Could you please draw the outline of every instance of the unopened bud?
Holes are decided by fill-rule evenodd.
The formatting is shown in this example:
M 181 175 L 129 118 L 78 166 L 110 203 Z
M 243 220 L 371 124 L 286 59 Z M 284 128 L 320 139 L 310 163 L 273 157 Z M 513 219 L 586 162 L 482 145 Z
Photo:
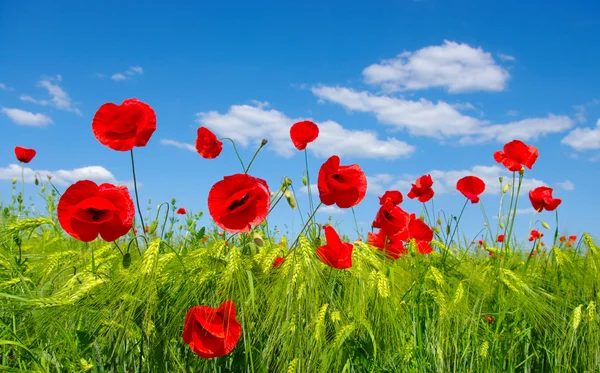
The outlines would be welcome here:
M 439 234 L 441 231 L 442 230 L 438 227 L 440 226 L 435 226 L 434 228 L 435 232 Z
M 292 180 L 290 178 L 286 177 L 284 177 L 283 186 L 286 188 L 292 185 Z
M 45 188 L 44 184 L 41 188 L 41 193 L 44 193 L 45 192 Z
M 307 176 L 303 176 L 302 181 L 303 185 L 306 186 L 308 185 L 308 181 L 306 177 Z
M 499 225 L 501 229 L 504 229 L 505 227 L 504 223 L 502 222 L 500 222 Z
M 256 245 L 261 247 L 264 245 L 264 241 L 260 233 L 259 234 L 258 232 L 253 235 L 253 240 Z
M 503 182 L 503 178 L 501 175 L 499 178 L 499 182 L 502 183 Z
M 37 187 L 39 185 L 39 181 L 36 175 L 34 183 Z
M 182 229 L 182 225 L 180 223 L 178 226 L 179 231 L 180 230 Z
M 441 217 L 440 219 L 438 216 L 437 223 L 439 225 L 443 224 L 442 223 Z
M 17 179 L 15 178 L 12 179 L 12 183 L 14 186 L 17 182 Z
M 419 219 L 422 221 L 426 220 L 425 219 L 425 215 L 422 213 L 421 215 L 420 213 Z
M 296 207 L 296 202 L 294 197 L 292 193 L 289 190 L 285 192 L 285 196 L 287 200 L 288 203 L 292 209 L 295 209 Z
M 261 142 L 262 147 L 263 146 L 267 144 L 268 142 L 269 141 L 265 138 L 263 138 Z
M 503 193 L 507 193 L 509 189 L 509 185 L 511 184 L 506 184 L 508 185 L 505 185 L 503 189 Z
M 550 228 L 549 224 L 543 221 L 541 222 L 542 226 L 548 230 L 550 230 Z
M 522 176 L 524 175 L 525 169 L 523 166 L 520 171 L 519 169 L 519 175 Z
M 446 225 L 446 234 L 449 235 L 450 233 L 450 225 L 448 225 L 450 224 Z

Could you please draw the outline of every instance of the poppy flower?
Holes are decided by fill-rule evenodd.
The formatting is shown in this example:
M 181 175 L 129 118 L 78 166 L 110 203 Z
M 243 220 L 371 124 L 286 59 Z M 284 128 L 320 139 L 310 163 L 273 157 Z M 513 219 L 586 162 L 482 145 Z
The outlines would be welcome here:
M 524 166 L 531 169 L 538 157 L 539 153 L 536 147 L 526 144 L 519 140 L 514 140 L 504 145 L 503 151 L 496 151 L 494 154 L 494 158 L 497 163 L 501 163 L 510 171 L 516 172 L 521 170 Z
M 380 201 L 380 205 L 384 205 L 387 202 L 389 202 L 394 205 L 394 206 L 399 205 L 403 202 L 403 197 L 400 191 L 394 190 L 387 190 L 382 197 L 378 197 Z
M 537 230 L 531 230 L 529 239 L 527 240 L 532 241 L 539 239 L 545 235 Z
M 567 236 L 561 236 L 559 239 L 560 242 L 565 242 L 567 238 L 565 237 Z
M 552 211 L 556 209 L 560 204 L 562 200 L 558 198 L 553 198 L 552 195 L 553 189 L 545 186 L 541 186 L 534 189 L 529 192 L 529 198 L 534 209 L 539 212 L 543 210 Z
M 340 158 L 336 155 L 331 157 L 321 166 L 318 177 L 318 188 L 321 202 L 325 205 L 329 206 L 335 204 L 340 208 L 349 208 L 355 206 L 363 200 L 366 194 L 367 186 L 367 179 L 362 169 L 356 164 L 345 166 L 340 166 Z
M 282 257 L 279 257 L 275 258 L 275 259 L 273 263 L 273 267 L 277 267 L 282 264 L 285 260 L 286 259 Z
M 95 137 L 104 145 L 114 150 L 121 151 L 128 151 L 136 147 L 141 147 L 145 146 L 156 129 L 156 116 L 154 110 L 147 104 L 136 99 L 127 99 L 119 105 L 112 103 L 106 103 L 101 106 L 96 113 L 92 121 L 92 129 Z
M 573 242 L 575 242 L 577 240 L 577 236 L 575 235 L 573 235 L 569 237 L 569 240 Z
M 96 239 L 99 234 L 105 241 L 111 242 L 126 234 L 133 227 L 134 205 L 126 186 L 116 186 L 107 183 L 99 185 L 89 180 L 81 180 L 72 185 L 64 192 L 59 201 L 57 208 L 58 219 L 63 229 L 70 235 L 84 242 L 89 242 Z
M 213 132 L 208 129 L 204 127 L 200 127 L 197 131 L 197 136 L 195 146 L 197 151 L 200 156 L 206 159 L 213 159 L 217 157 L 222 151 L 222 142 L 218 140 L 216 136 Z
M 267 184 L 265 180 L 245 174 L 235 174 L 230 176 L 226 176 L 220 181 L 213 185 L 208 196 L 208 208 L 211 216 L 219 227 L 231 233 L 238 233 L 250 231 L 252 225 L 257 225 L 263 222 L 267 215 L 270 204 L 270 192 Z
M 411 214 L 407 229 L 405 233 L 400 233 L 401 237 L 404 235 L 407 240 L 411 239 L 415 239 L 417 246 L 416 248 L 419 253 L 424 254 L 430 254 L 433 250 L 429 243 L 433 240 L 433 230 L 425 223 L 421 220 L 416 217 L 416 214 Z
M 488 323 L 492 323 L 493 322 L 493 318 L 491 316 L 487 316 L 488 315 L 484 316 L 484 317 Z
M 183 215 L 185 215 L 187 212 L 185 208 L 184 207 L 180 207 L 176 212 L 176 214 Z
M 301 122 L 294 123 L 290 129 L 290 136 L 293 143 L 295 147 L 299 150 L 303 150 L 307 147 L 308 143 L 312 142 L 317 139 L 319 134 L 319 130 L 318 126 L 314 123 L 310 121 L 301 121 Z
M 412 184 L 412 187 L 407 196 L 411 199 L 417 198 L 420 202 L 424 203 L 430 200 L 434 196 L 434 192 L 432 188 L 433 182 L 430 174 L 421 176 L 417 179 L 415 184 Z
M 337 269 L 344 269 L 352 267 L 352 256 L 353 244 L 342 242 L 339 236 L 332 226 L 327 225 L 323 227 L 327 242 L 326 244 L 316 249 L 316 254 L 323 263 Z
M 457 181 L 456 187 L 458 191 L 459 191 L 473 203 L 478 203 L 480 199 L 479 195 L 484 192 L 485 188 L 485 183 L 479 178 L 475 176 L 467 176 Z
M 499 236 L 498 234 L 497 241 L 498 242 L 503 242 L 504 240 L 504 234 L 500 234 Z
M 35 149 L 25 148 L 20 146 L 16 146 L 14 150 L 15 152 L 16 157 L 20 162 L 24 163 L 28 163 L 35 157 L 36 153 Z
M 387 236 L 381 229 L 376 233 L 368 232 L 368 244 L 377 248 L 384 253 L 390 259 L 395 260 L 407 253 L 407 251 L 401 238 L 399 235 L 391 236 Z
M 398 206 L 394 206 L 389 202 L 380 207 L 371 227 L 379 228 L 389 237 L 393 236 L 406 229 L 410 220 L 410 215 Z
M 213 358 L 223 356 L 229 354 L 235 347 L 242 333 L 242 326 L 236 319 L 236 311 L 234 303 L 229 299 L 220 305 L 218 309 L 213 308 L 206 306 L 195 306 L 188 310 L 184 323 L 184 329 L 182 335 L 184 342 L 189 345 L 193 352 L 203 358 Z

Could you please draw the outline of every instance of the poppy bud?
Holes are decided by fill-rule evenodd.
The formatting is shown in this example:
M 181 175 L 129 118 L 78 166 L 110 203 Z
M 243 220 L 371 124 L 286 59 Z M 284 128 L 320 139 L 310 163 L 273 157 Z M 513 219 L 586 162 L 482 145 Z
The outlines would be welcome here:
M 290 178 L 286 177 L 285 178 L 284 176 L 283 187 L 286 188 L 292 185 L 292 180 Z
M 503 178 L 501 175 L 499 178 L 499 182 L 502 183 L 503 182 Z
M 274 192 L 270 192 L 270 196 L 273 197 L 275 193 Z
M 296 207 L 296 203 L 295 198 L 294 198 L 292 193 L 289 190 L 285 192 L 285 196 L 287 200 L 288 203 L 292 209 L 295 209 Z
M 543 221 L 541 222 L 542 226 L 548 230 L 550 230 L 550 228 L 549 224 Z
M 15 178 L 12 179 L 12 183 L 14 186 L 17 182 L 17 179 Z
M 523 166 L 520 171 L 519 169 L 519 175 L 522 176 L 524 175 L 525 169 Z
M 434 227 L 435 232 L 439 234 L 441 232 L 441 228 L 440 230 L 439 226 L 435 226 L 437 227 Z
M 505 185 L 503 189 L 503 193 L 507 193 L 508 192 L 510 183 L 506 185 Z
M 265 138 L 263 138 L 261 142 L 262 146 L 266 145 L 268 142 L 269 141 Z
M 420 213 L 419 219 L 422 221 L 426 220 L 425 219 L 425 215 L 422 213 L 421 215 Z
M 39 181 L 36 175 L 34 183 L 37 187 L 39 185 Z
M 306 176 L 303 176 L 302 181 L 303 185 L 306 186 L 308 185 L 308 182 Z
M 254 243 L 258 246 L 262 247 L 264 245 L 264 241 L 260 233 L 256 232 L 253 237 Z
M 45 192 L 45 188 L 44 184 L 41 188 L 41 193 L 44 193 Z
M 500 222 L 499 225 L 501 229 L 504 229 L 505 227 L 504 223 L 502 222 Z
M 182 225 L 180 223 L 178 226 L 179 231 L 180 230 L 182 229 Z
M 450 233 L 450 227 L 449 223 L 446 227 L 446 234 L 449 235 Z
M 49 181 L 53 178 L 53 176 L 48 174 L 47 177 Z
M 443 224 L 442 223 L 441 217 L 440 219 L 438 216 L 437 223 L 439 225 Z

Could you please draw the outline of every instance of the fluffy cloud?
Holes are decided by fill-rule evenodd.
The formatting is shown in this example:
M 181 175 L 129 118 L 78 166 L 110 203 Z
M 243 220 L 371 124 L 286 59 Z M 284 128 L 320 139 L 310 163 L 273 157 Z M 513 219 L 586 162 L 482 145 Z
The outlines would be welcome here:
M 60 110 L 72 112 L 80 115 L 82 114 L 68 94 L 59 84 L 62 80 L 61 74 L 54 77 L 43 79 L 37 82 L 37 86 L 46 89 L 49 96 L 49 100 L 43 99 L 36 99 L 28 95 L 20 95 L 20 100 L 46 106 L 50 105 Z
M 5 91 L 13 90 L 12 88 L 5 85 L 4 83 L 0 82 L 0 90 L 7 90 Z
M 289 130 L 293 123 L 308 118 L 289 118 L 284 113 L 268 108 L 268 103 L 255 102 L 254 106 L 248 105 L 232 105 L 227 112 L 222 114 L 216 111 L 197 113 L 197 120 L 199 124 L 208 128 L 220 135 L 229 137 L 242 146 L 247 147 L 250 143 L 257 144 L 265 137 L 269 140 L 270 147 L 278 154 L 285 157 L 290 157 L 297 153 L 290 139 Z M 319 138 L 307 148 L 318 156 L 326 158 L 335 153 L 341 157 L 381 158 L 394 159 L 410 155 L 416 150 L 413 146 L 394 138 L 380 139 L 375 132 L 367 130 L 350 130 L 333 121 L 325 121 L 318 123 L 320 130 Z
M 181 149 L 185 149 L 190 151 L 192 152 L 196 152 L 196 149 L 194 145 L 173 140 L 169 139 L 162 139 L 161 138 L 160 143 L 164 145 L 170 145 Z
M 132 78 L 133 76 L 138 75 L 142 75 L 143 73 L 143 68 L 139 66 L 131 66 L 124 72 L 120 73 L 116 73 L 111 76 L 111 79 L 115 81 L 127 80 Z
M 345 209 L 341 209 L 333 205 L 331 206 L 321 206 L 317 212 L 320 213 L 331 215 L 338 214 L 342 214 L 346 212 L 346 210 Z
M 572 191 L 576 188 L 575 187 L 574 183 L 569 180 L 565 180 L 565 181 L 557 183 L 557 186 L 567 191 Z
M 579 151 L 600 149 L 600 118 L 596 124 L 595 128 L 584 127 L 586 128 L 577 128 L 570 132 L 566 137 L 562 139 L 561 143 L 568 145 L 574 149 Z
M 29 126 L 33 126 L 42 127 L 52 123 L 52 119 L 44 114 L 38 113 L 34 113 L 14 108 L 2 108 L 1 112 L 6 115 L 15 123 L 20 125 Z
M 505 89 L 509 74 L 504 68 L 496 64 L 491 54 L 480 47 L 474 48 L 466 44 L 446 40 L 442 45 L 425 47 L 414 52 L 405 51 L 394 58 L 385 60 L 378 64 L 372 64 L 363 70 L 365 81 L 370 84 L 382 86 L 385 91 L 390 92 L 427 89 L 433 87 L 443 87 L 452 93 L 471 91 L 501 91 Z
M 24 168 L 24 177 L 26 183 L 33 183 L 37 174 L 41 178 L 40 182 L 48 180 L 48 175 L 52 176 L 51 180 L 54 185 L 61 186 L 68 186 L 79 180 L 91 180 L 97 183 L 109 182 L 108 183 L 125 185 L 129 188 L 133 188 L 133 181 L 128 181 L 118 182 L 112 173 L 100 166 L 87 166 L 89 167 L 78 168 L 70 170 L 59 170 L 53 171 L 34 169 L 27 167 Z M 0 168 L 0 180 L 11 180 L 14 178 L 21 180 L 21 166 L 16 164 L 11 164 L 5 168 Z M 142 185 L 138 182 L 138 188 Z

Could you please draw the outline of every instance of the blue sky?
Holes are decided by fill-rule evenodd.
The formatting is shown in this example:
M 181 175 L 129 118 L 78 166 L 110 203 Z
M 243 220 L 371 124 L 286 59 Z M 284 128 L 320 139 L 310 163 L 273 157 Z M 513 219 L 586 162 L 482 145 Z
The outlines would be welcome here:
M 297 120 L 311 119 L 321 126 L 321 137 L 309 147 L 309 162 L 313 181 L 321 164 L 335 152 L 345 164 L 359 163 L 369 178 L 368 195 L 356 211 L 361 228 L 367 230 L 378 208 L 378 195 L 393 187 L 406 194 L 415 178 L 430 172 L 434 178 L 435 208 L 458 215 L 465 198 L 453 189 L 458 177 L 477 174 L 489 184 L 482 200 L 493 225 L 498 209 L 498 176 L 509 174 L 491 156 L 509 140 L 520 139 L 539 148 L 540 156 L 532 171 L 527 170 L 517 231 L 524 240 L 532 216 L 526 192 L 534 186 L 548 185 L 563 202 L 560 208 L 561 232 L 575 234 L 587 231 L 598 236 L 597 212 L 600 207 L 597 191 L 600 154 L 600 49 L 596 36 L 600 34 L 600 5 L 590 1 L 541 3 L 509 1 L 483 5 L 479 1 L 414 1 L 344 2 L 340 1 L 266 2 L 165 2 L 151 6 L 141 2 L 86 2 L 10 1 L 0 4 L 0 127 L 0 197 L 6 202 L 10 197 L 10 179 L 21 176 L 13 153 L 14 145 L 36 148 L 38 155 L 28 166 L 29 194 L 33 193 L 33 172 L 52 172 L 61 189 L 82 178 L 125 184 L 132 180 L 128 154 L 113 151 L 99 144 L 91 132 L 91 120 L 99 105 L 135 97 L 151 105 L 156 111 L 158 128 L 146 148 L 135 148 L 142 203 L 151 198 L 153 207 L 173 197 L 191 211 L 205 210 L 204 223 L 208 223 L 206 200 L 210 187 L 225 175 L 241 172 L 230 143 L 216 160 L 204 160 L 184 144 L 194 144 L 196 129 L 203 124 L 221 136 L 234 137 L 247 161 L 263 136 L 271 142 L 254 163 L 251 174 L 266 179 L 274 191 L 283 175 L 291 178 L 296 186 L 302 211 L 307 212 L 307 195 L 300 191 L 304 157 L 290 143 L 287 130 Z M 298 213 L 281 204 L 270 219 L 284 231 L 297 232 L 300 227 Z M 460 228 L 472 236 L 484 227 L 480 207 L 469 204 Z M 341 230 L 352 235 L 354 225 L 351 212 L 328 209 L 317 215 L 323 223 L 330 214 L 341 223 Z M 404 209 L 419 213 L 422 205 L 405 197 Z M 554 212 L 535 216 L 554 225 Z

